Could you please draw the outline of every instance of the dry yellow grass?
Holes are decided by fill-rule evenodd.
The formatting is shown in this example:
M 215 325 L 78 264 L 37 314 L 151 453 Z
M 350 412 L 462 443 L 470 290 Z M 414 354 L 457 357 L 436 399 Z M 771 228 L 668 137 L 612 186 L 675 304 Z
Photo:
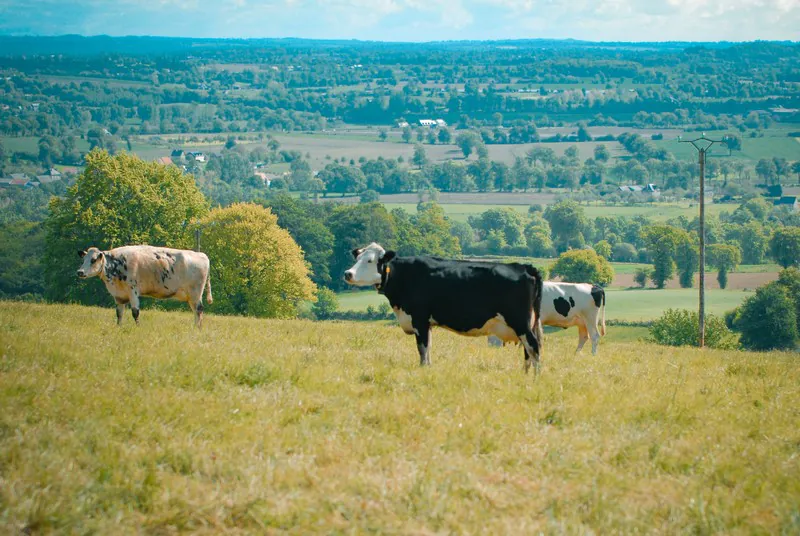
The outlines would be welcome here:
M 431 368 L 419 369 L 414 341 L 395 327 L 372 324 L 274 321 L 209 316 L 202 332 L 193 330 L 189 314 L 144 311 L 139 329 L 128 319 L 117 329 L 112 310 L 0 302 L 0 534 L 27 531 L 112 534 L 193 532 L 198 533 L 509 533 L 800 533 L 800 363 L 796 354 L 755 354 L 668 348 L 636 343 L 602 343 L 600 356 L 572 355 L 576 336 L 548 338 L 542 375 L 523 375 L 521 348 L 489 348 L 485 341 L 434 330 Z

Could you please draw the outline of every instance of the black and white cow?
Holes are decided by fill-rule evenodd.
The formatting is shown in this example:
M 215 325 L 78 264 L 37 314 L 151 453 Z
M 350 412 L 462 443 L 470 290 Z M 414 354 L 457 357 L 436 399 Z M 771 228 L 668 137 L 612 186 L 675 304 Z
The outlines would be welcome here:
M 164 299 L 171 298 L 188 303 L 196 318 L 196 324 L 199 328 L 202 324 L 203 310 L 202 296 L 205 288 L 207 304 L 214 302 L 211 292 L 209 259 L 204 253 L 144 245 L 119 247 L 108 251 L 102 251 L 95 247 L 77 253 L 84 261 L 76 273 L 81 279 L 99 276 L 117 303 L 117 324 L 121 322 L 126 304 L 130 304 L 134 320 L 138 323 L 140 303 L 138 299 L 142 296 Z
M 566 328 L 577 325 L 579 333 L 579 340 L 576 352 L 580 352 L 588 339 L 592 339 L 592 353 L 596 355 L 600 337 L 605 335 L 605 293 L 602 288 L 591 284 L 554 282 L 546 281 L 543 285 L 543 290 L 541 314 L 541 321 L 543 325 Z
M 521 342 L 525 352 L 525 372 L 533 364 L 537 372 L 539 367 L 541 330 L 537 320 L 541 304 L 542 279 L 535 267 L 515 263 L 507 264 L 453 260 L 424 256 L 398 257 L 394 251 L 386 251 L 377 243 L 352 251 L 357 263 L 343 274 L 346 282 L 356 286 L 375 286 L 379 292 L 387 297 L 404 332 L 415 335 L 420 357 L 420 365 L 430 364 L 430 328 L 439 326 L 466 336 L 479 336 L 494 335 L 505 341 Z

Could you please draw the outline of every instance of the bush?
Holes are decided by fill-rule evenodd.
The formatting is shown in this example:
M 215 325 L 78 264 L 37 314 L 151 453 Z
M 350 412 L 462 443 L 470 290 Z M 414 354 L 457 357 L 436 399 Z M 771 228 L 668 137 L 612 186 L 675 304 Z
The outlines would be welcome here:
M 607 260 L 610 260 L 612 252 L 612 248 L 610 243 L 605 240 L 601 240 L 595 244 L 593 249 L 602 257 Z
M 329 289 L 324 287 L 319 287 L 317 293 L 317 300 L 312 307 L 312 311 L 316 319 L 321 320 L 331 319 L 338 309 L 338 299 L 336 293 Z
M 741 306 L 737 308 L 733 315 L 732 322 L 734 329 L 741 332 L 741 343 L 745 348 L 755 350 L 786 349 L 792 348 L 797 344 L 798 336 L 798 329 L 796 307 L 784 285 L 777 281 L 757 289 L 756 294 L 747 298 Z
M 646 288 L 647 283 L 651 276 L 652 270 L 648 268 L 637 268 L 634 275 L 634 282 L 642 288 Z
M 551 270 L 551 277 L 561 277 L 563 281 L 577 283 L 592 283 L 602 286 L 607 286 L 612 282 L 614 275 L 613 269 L 609 263 L 592 249 L 584 249 L 580 250 L 571 250 L 561 254 Z
M 699 316 L 697 312 L 690 311 L 683 309 L 668 309 L 660 318 L 654 321 L 650 329 L 650 337 L 648 341 L 663 345 L 676 346 L 699 346 Z M 706 315 L 705 324 L 705 345 L 711 348 L 722 349 L 734 349 L 738 347 L 736 336 L 726 325 L 724 320 L 714 315 Z

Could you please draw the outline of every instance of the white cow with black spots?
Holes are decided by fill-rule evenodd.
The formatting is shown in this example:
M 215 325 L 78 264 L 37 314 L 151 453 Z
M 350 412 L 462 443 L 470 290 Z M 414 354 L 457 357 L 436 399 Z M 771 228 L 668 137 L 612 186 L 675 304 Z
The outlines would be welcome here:
M 207 303 L 211 304 L 213 300 L 210 281 L 210 261 L 204 253 L 187 250 L 182 250 L 144 245 L 119 247 L 108 251 L 102 251 L 95 247 L 77 253 L 83 258 L 83 262 L 76 275 L 82 279 L 99 276 L 117 303 L 117 324 L 121 322 L 126 304 L 130 304 L 134 320 L 138 323 L 140 303 L 139 298 L 144 296 L 162 299 L 171 298 L 188 303 L 195 315 L 196 326 L 201 327 L 203 315 L 203 305 L 202 301 L 204 288 Z
M 592 353 L 596 354 L 601 335 L 605 336 L 605 293 L 602 288 L 595 285 L 544 281 L 542 291 L 542 299 L 540 316 L 542 325 L 565 328 L 577 326 L 579 331 L 579 340 L 576 353 L 581 351 L 587 340 L 592 339 Z M 504 344 L 498 339 L 490 338 L 490 344 L 497 346 Z

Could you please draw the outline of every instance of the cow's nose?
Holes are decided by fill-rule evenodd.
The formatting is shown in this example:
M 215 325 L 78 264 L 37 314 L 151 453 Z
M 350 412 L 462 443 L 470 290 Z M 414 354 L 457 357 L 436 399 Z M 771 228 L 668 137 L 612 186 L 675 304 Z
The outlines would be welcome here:
M 348 271 L 347 270 L 344 274 L 344 277 L 345 281 L 350 281 L 353 279 L 353 275 L 352 272 Z
M 78 277 L 83 277 L 84 275 L 84 270 L 80 269 L 82 270 L 77 270 L 77 273 Z

